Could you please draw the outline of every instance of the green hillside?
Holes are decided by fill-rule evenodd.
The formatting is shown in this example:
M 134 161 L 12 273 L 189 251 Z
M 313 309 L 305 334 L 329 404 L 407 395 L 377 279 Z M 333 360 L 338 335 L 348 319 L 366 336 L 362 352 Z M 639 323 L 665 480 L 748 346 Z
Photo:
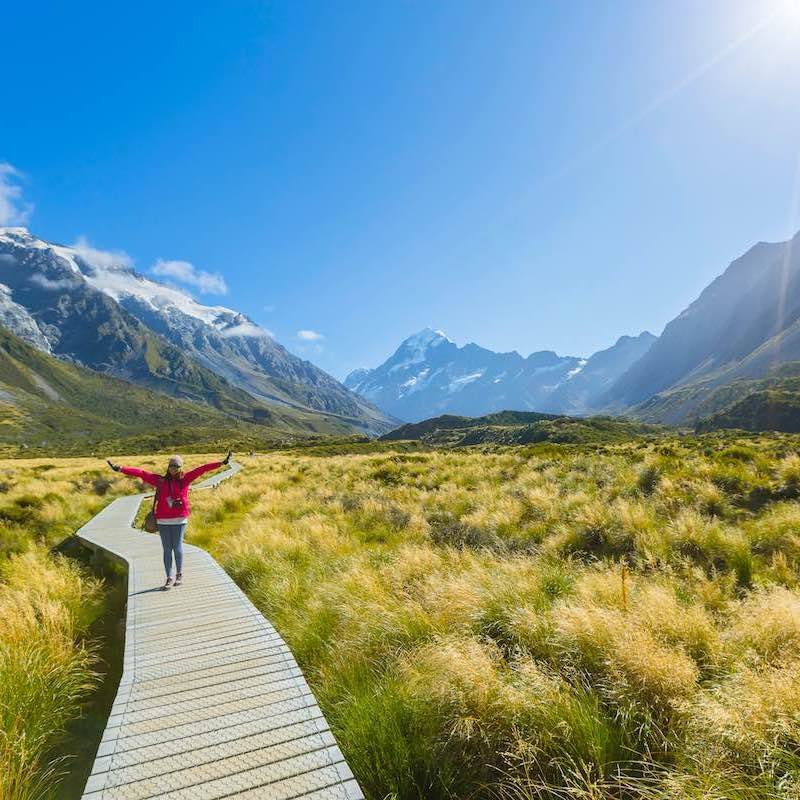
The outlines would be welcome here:
M 696 425 L 696 429 L 699 433 L 722 429 L 738 429 L 750 431 L 776 431 L 788 433 L 800 433 L 800 390 L 793 390 L 777 388 L 769 388 L 755 391 L 721 411 L 699 420 Z
M 682 415 L 695 425 L 698 432 L 729 428 L 758 431 L 800 432 L 800 362 L 794 361 L 775 366 L 766 377 L 755 379 L 741 379 L 716 387 L 712 381 L 697 382 L 653 397 L 634 411 L 635 416 L 643 421 L 670 420 Z
M 249 407 L 238 401 L 238 390 L 220 393 L 221 409 L 173 397 L 61 361 L 34 348 L 0 326 L 0 452 L 86 453 L 98 449 L 133 452 L 174 447 L 205 449 L 228 444 L 245 450 L 287 444 L 298 437 L 351 433 L 352 429 L 339 418 L 331 415 L 305 413 L 261 404 L 249 397 Z
M 717 375 L 692 382 L 674 389 L 657 394 L 630 411 L 633 417 L 644 422 L 663 422 L 667 424 L 698 424 L 700 420 L 719 414 L 752 394 L 772 390 L 791 392 L 800 392 L 800 361 L 791 361 L 773 367 L 765 377 L 754 379 L 740 379 L 720 384 L 723 378 Z M 766 427 L 762 430 L 781 429 Z
M 623 441 L 634 436 L 661 433 L 661 428 L 621 418 L 601 417 L 580 418 L 532 412 L 503 411 L 475 418 L 445 415 L 420 422 L 407 424 L 381 437 L 382 441 L 418 441 L 434 446 L 459 447 L 484 444 L 519 445 L 547 442 L 558 444 L 570 444 Z

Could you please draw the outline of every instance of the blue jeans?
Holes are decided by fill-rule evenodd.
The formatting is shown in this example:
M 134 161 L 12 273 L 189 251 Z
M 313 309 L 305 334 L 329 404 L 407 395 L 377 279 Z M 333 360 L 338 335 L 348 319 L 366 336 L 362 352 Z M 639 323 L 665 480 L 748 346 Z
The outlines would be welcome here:
M 176 569 L 176 573 L 182 573 L 183 551 L 183 537 L 188 523 L 172 524 L 168 524 L 158 523 L 158 527 L 163 549 L 163 557 L 164 565 L 167 577 L 171 575 L 173 555 L 174 554 Z

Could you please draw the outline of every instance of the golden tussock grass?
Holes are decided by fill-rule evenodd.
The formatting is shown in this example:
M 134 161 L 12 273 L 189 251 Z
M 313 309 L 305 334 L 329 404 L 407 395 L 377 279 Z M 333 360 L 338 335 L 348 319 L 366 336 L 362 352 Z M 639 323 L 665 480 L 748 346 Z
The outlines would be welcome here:
M 207 545 L 275 623 L 299 659 L 360 781 L 371 798 L 464 797 L 789 797 L 797 784 L 800 746 L 789 695 L 798 689 L 797 502 L 800 468 L 793 437 L 764 437 L 745 446 L 711 438 L 591 448 L 308 456 L 291 452 L 244 459 L 247 469 L 234 481 L 197 499 L 191 536 Z M 228 514 L 216 514 L 221 498 Z M 713 748 L 717 729 L 726 731 Z
M 137 490 L 133 482 L 112 472 L 102 459 L 87 459 L 17 459 L 0 461 L 0 800 L 39 800 L 43 798 L 62 798 L 61 779 L 70 768 L 70 759 L 62 754 L 66 727 L 80 716 L 84 705 L 97 685 L 97 642 L 91 638 L 90 628 L 102 612 L 105 590 L 101 582 L 75 561 L 53 550 L 115 496 Z
M 800 596 L 798 592 L 800 461 L 796 436 L 752 437 L 745 441 L 710 436 L 606 446 L 323 455 L 287 452 L 242 459 L 247 469 L 234 480 L 194 497 L 189 540 L 207 546 L 280 630 L 303 667 L 352 768 L 370 798 L 618 798 L 622 800 L 760 800 L 800 797 Z M 92 679 L 91 647 L 79 645 L 99 589 L 85 574 L 45 551 L 54 540 L 117 493 L 137 489 L 87 462 L 4 462 L 0 467 L 18 471 L 0 499 L 5 556 L 0 578 L 10 618 L 4 633 L 12 656 L 34 620 L 46 618 L 42 663 L 76 681 L 63 684 L 64 708 L 75 710 Z M 47 771 L 48 744 L 30 777 L 29 786 Z M 51 742 L 62 722 L 56 716 L 41 740 Z M 158 469 L 158 459 L 137 459 L 136 464 Z M 4 764 L 23 763 L 8 749 Z M 52 590 L 28 589 L 45 581 Z

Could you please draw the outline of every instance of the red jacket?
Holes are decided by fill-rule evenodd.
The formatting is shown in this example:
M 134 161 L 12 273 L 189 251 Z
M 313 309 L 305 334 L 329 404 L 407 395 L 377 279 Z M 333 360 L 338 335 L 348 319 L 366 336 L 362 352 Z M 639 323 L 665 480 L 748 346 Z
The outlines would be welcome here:
M 190 506 L 188 497 L 190 484 L 196 479 L 207 472 L 223 467 L 223 462 L 212 462 L 193 469 L 173 479 L 137 468 L 122 466 L 120 471 L 127 475 L 139 478 L 157 489 L 157 498 L 155 514 L 157 520 L 189 517 L 190 511 Z M 173 499 L 173 504 L 169 505 L 169 498 Z M 183 502 L 174 502 L 178 500 Z

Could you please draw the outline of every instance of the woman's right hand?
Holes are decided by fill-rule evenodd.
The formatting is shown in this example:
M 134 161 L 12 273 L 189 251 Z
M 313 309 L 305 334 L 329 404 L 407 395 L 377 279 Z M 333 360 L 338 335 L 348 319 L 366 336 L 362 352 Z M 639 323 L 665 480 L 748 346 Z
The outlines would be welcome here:
M 120 465 L 113 463 L 111 460 L 107 459 L 107 462 L 112 469 L 116 472 L 120 472 Z

